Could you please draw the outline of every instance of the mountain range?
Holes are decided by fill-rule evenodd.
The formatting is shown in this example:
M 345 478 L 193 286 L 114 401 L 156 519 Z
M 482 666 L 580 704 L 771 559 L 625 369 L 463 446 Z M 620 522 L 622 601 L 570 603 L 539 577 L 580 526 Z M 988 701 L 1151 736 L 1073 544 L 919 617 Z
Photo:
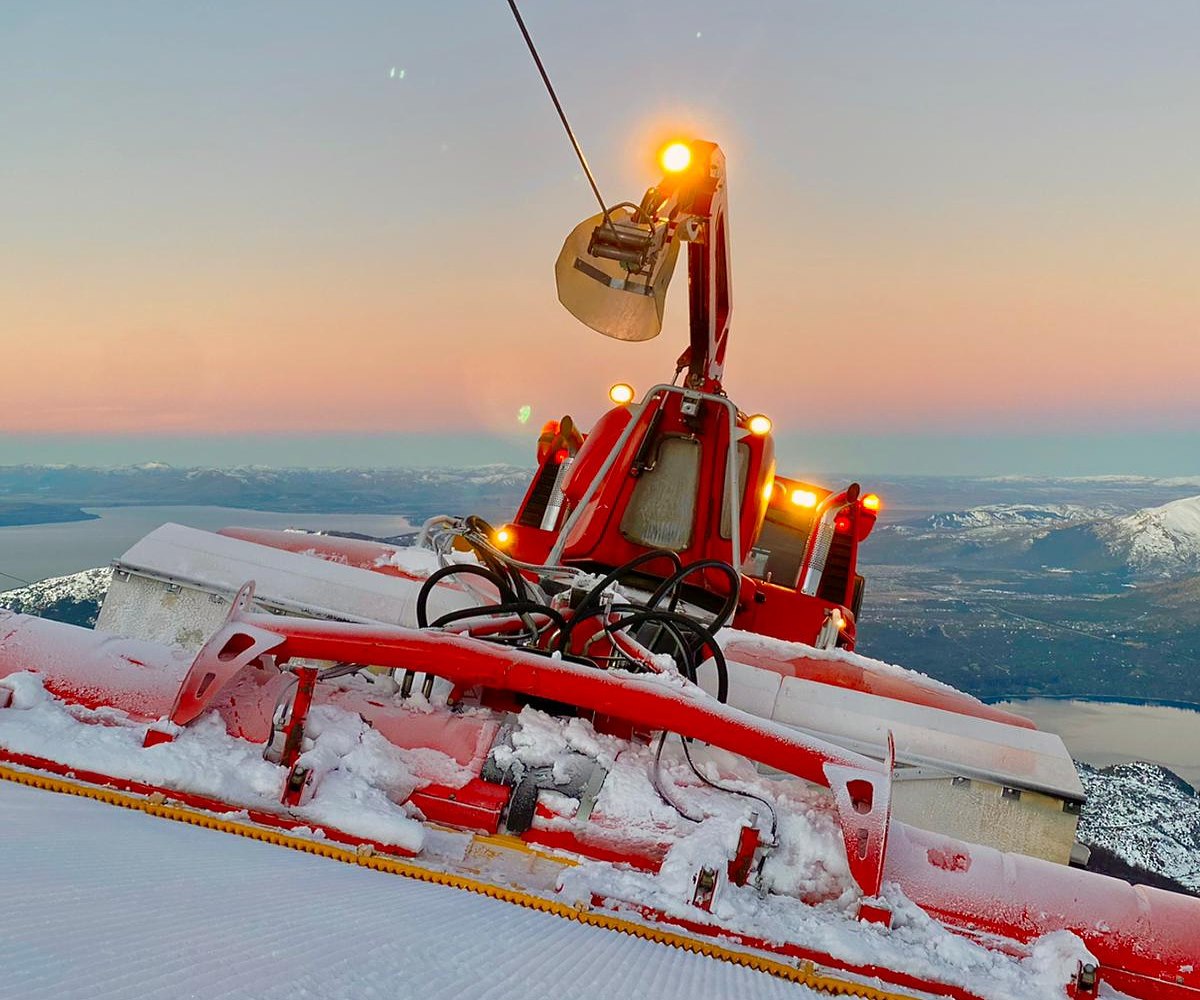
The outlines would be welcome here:
M 510 508 L 520 497 L 532 474 L 529 469 L 507 465 L 457 468 L 316 469 L 232 468 L 176 468 L 160 462 L 135 466 L 106 468 L 25 465 L 0 467 L 0 524 L 37 523 L 93 517 L 79 508 L 118 506 L 210 505 L 296 513 L 400 513 L 417 520 L 448 509 L 479 512 L 487 518 Z
M 1188 496 L 1161 505 L 1128 511 L 1110 504 L 1094 505 L 1063 503 L 1007 503 L 982 505 L 884 525 L 871 543 L 876 558 L 901 545 L 911 552 L 918 549 L 927 560 L 966 560 L 1014 569 L 1113 574 L 1125 581 L 1152 581 L 1200 575 L 1200 496 Z

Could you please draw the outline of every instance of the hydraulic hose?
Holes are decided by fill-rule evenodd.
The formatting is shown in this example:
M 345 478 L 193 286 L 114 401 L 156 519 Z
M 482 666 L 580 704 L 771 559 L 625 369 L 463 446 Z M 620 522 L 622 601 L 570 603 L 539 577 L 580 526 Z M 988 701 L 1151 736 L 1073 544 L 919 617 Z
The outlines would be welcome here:
M 680 568 L 670 577 L 663 581 L 651 596 L 647 604 L 648 608 L 655 609 L 667 594 L 672 595 L 668 610 L 675 613 L 678 602 L 678 594 L 679 584 L 686 578 L 697 572 L 709 569 L 715 569 L 725 574 L 730 581 L 730 591 L 708 629 L 710 639 L 715 638 L 715 633 L 731 619 L 737 607 L 741 582 L 740 574 L 727 562 L 715 559 L 707 559 L 694 562 Z
M 689 629 L 701 640 L 694 648 L 696 654 L 708 649 L 717 671 L 717 699 L 722 703 L 726 702 L 728 694 L 728 668 L 723 652 L 704 626 L 689 616 L 677 613 L 657 610 L 642 610 L 622 618 L 606 626 L 606 630 L 626 629 L 636 625 L 654 622 L 667 623 Z M 695 680 L 693 665 L 693 675 L 689 679 Z
M 576 610 L 581 613 L 598 604 L 602 594 L 610 585 L 621 580 L 627 574 L 639 566 L 656 559 L 664 558 L 671 561 L 677 574 L 684 567 L 677 553 L 668 549 L 652 549 L 637 556 L 609 572 L 594 586 L 589 591 Z
M 442 580 L 452 575 L 461 574 L 480 576 L 495 585 L 499 591 L 502 602 L 511 602 L 517 599 L 508 582 L 491 569 L 468 563 L 454 563 L 440 568 L 429 575 L 422 585 L 418 594 L 416 605 L 416 613 L 418 628 L 428 628 L 427 606 L 429 596 L 435 586 Z
M 492 605 L 460 609 L 444 614 L 434 621 L 431 627 L 438 628 L 457 621 L 478 617 L 502 614 L 539 614 L 549 617 L 560 631 L 567 627 L 567 622 L 558 611 L 548 606 L 532 601 L 515 600 Z

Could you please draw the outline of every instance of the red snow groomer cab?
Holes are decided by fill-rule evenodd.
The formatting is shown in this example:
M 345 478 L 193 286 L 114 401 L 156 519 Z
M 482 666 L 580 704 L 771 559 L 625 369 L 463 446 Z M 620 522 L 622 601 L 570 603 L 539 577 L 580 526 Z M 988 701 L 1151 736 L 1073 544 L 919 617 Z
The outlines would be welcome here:
M 734 628 L 823 647 L 853 648 L 864 582 L 857 572 L 857 547 L 872 529 L 882 502 L 855 483 L 837 492 L 777 475 L 771 421 L 765 414 L 745 414 L 724 392 L 721 381 L 732 312 L 724 156 L 714 143 L 670 145 L 661 158 L 668 172 L 634 210 L 622 206 L 585 222 L 569 236 L 556 268 L 561 302 L 596 331 L 625 341 L 650 339 L 661 329 L 662 299 L 682 241 L 687 243 L 691 343 L 678 362 L 675 381 L 652 387 L 639 402 L 632 387 L 620 382 L 609 390 L 613 406 L 584 437 L 569 416 L 544 428 L 538 449 L 539 467 L 513 522 L 501 528 L 497 539 L 520 561 L 607 571 L 637 560 L 632 576 L 653 590 L 682 566 L 690 567 L 681 594 L 713 610 L 728 600 Z

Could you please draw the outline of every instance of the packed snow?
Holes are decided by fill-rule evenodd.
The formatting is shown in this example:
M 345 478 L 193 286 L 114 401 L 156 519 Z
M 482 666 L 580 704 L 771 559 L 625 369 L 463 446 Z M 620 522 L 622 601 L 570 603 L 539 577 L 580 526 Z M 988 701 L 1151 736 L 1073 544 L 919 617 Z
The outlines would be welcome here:
M 797 657 L 841 662 L 870 673 L 890 676 L 899 680 L 919 684 L 929 690 L 961 694 L 956 688 L 914 669 L 872 658 L 844 649 L 821 649 L 801 642 L 780 639 L 758 633 L 726 627 L 717 632 L 717 640 L 727 652 L 734 649 L 747 653 L 753 652 L 785 661 Z
M 212 712 L 179 731 L 173 741 L 143 749 L 146 726 L 129 723 L 119 712 L 70 706 L 48 695 L 36 673 L 10 674 L 0 685 L 12 691 L 11 709 L 0 712 L 0 744 L 13 751 L 252 808 L 278 809 L 285 771 L 263 758 L 261 746 L 229 736 L 220 717 Z M 392 745 L 355 715 L 325 705 L 313 709 L 306 731 L 311 738 L 301 762 L 326 767 L 336 763 L 317 788 L 311 802 L 292 811 L 301 818 L 336 827 L 356 836 L 416 852 L 422 845 L 424 827 L 400 804 L 418 783 L 405 764 L 405 751 Z
M 509 1000 L 549 997 L 559 1000 L 693 1000 L 712 997 L 807 998 L 817 994 L 766 974 L 461 891 L 358 868 L 253 841 L 0 781 L 0 827 L 5 859 L 5 905 L 0 910 L 0 999 L 11 1000 L 457 1000 L 463 997 Z

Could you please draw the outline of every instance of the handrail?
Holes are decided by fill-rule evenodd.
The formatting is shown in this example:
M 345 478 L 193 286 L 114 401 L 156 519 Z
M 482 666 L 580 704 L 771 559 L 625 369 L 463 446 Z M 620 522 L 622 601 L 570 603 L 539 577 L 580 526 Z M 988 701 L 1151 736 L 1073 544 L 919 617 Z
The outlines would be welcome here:
M 729 415 L 729 438 L 727 449 L 726 493 L 729 502 L 731 529 L 732 566 L 740 575 L 742 562 L 741 543 L 741 494 L 737 464 L 737 408 L 727 397 L 669 384 L 658 384 L 646 392 L 641 404 L 643 408 L 659 394 L 675 393 L 687 399 L 695 399 L 713 402 L 725 408 Z M 637 424 L 637 419 L 631 419 L 615 442 L 578 503 L 562 526 L 546 560 L 546 566 L 558 565 L 568 538 L 581 517 L 585 508 L 595 496 L 620 453 L 628 442 Z

